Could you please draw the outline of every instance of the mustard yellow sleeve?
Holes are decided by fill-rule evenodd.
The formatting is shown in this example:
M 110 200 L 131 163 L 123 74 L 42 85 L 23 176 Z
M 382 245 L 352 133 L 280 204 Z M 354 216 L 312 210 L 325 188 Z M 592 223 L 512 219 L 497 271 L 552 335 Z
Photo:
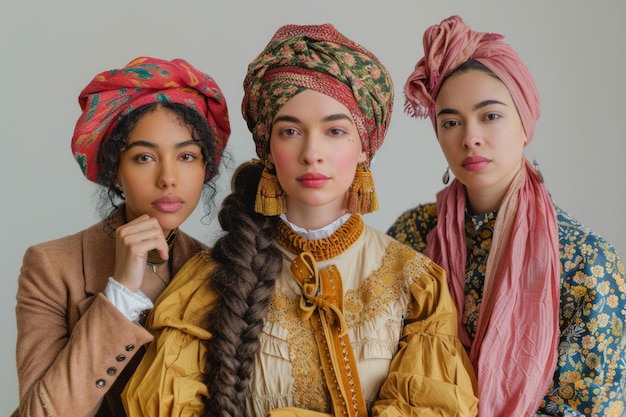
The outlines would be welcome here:
M 304 409 L 293 407 L 286 407 L 272 410 L 268 413 L 266 417 L 333 417 L 333 415 L 325 413 Z
M 456 310 L 447 286 L 445 272 L 437 265 L 419 255 L 415 261 L 423 263 L 421 275 L 410 282 L 411 300 L 398 352 L 391 363 L 388 376 L 381 389 L 379 397 L 372 410 L 372 416 L 477 416 L 477 387 L 476 378 L 468 357 L 457 335 L 457 321 Z
M 217 299 L 217 294 L 213 292 L 208 283 L 214 265 L 206 254 L 199 254 L 189 260 L 174 278 L 166 290 L 157 300 L 147 322 L 147 326 L 154 334 L 154 339 L 149 346 L 140 364 L 124 390 L 122 399 L 128 417 L 170 417 L 197 416 L 202 414 L 204 398 L 209 394 L 203 381 L 207 354 L 203 341 L 210 338 L 210 333 L 201 326 L 203 320 Z

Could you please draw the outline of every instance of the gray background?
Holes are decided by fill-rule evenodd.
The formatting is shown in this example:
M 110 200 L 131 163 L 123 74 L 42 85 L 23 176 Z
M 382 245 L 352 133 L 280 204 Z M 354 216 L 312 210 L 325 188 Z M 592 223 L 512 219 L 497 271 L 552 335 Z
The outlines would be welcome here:
M 457 13 L 476 30 L 503 33 L 529 67 L 538 85 L 542 100 L 542 113 L 532 146 L 553 197 L 561 207 L 613 243 L 621 255 L 626 257 L 626 225 L 620 215 L 626 212 L 624 155 L 625 84 L 623 76 L 626 4 L 620 0 L 593 2 L 578 0 L 524 1 L 512 2 L 496 1 L 346 0 L 290 1 L 141 0 L 112 0 L 99 3 L 79 0 L 11 2 L 5 0 L 0 17 L 0 109 L 2 144 L 0 155 L 1 201 L 0 216 L 5 222 L 1 243 L 0 261 L 6 271 L 0 285 L 0 413 L 9 414 L 19 401 L 15 365 L 15 296 L 21 259 L 28 245 L 74 233 L 96 222 L 94 186 L 83 177 L 70 152 L 69 142 L 78 113 L 77 94 L 97 72 L 122 66 L 141 54 L 168 59 L 180 57 L 215 77 L 228 99 L 233 132 L 227 150 L 235 157 L 231 167 L 255 154 L 252 141 L 240 114 L 243 76 L 247 66 L 282 23 L 333 23 L 341 31 L 374 52 L 389 69 L 395 81 L 396 103 L 390 131 L 372 166 L 381 204 L 381 211 L 365 216 L 366 223 L 385 230 L 402 211 L 419 203 L 433 200 L 446 165 L 429 121 L 416 121 L 403 114 L 402 86 L 422 52 L 422 33 L 428 26 Z M 218 229 L 200 224 L 201 210 L 197 210 L 182 229 L 211 244 Z M 221 179 L 219 201 L 227 189 L 232 169 L 227 169 Z

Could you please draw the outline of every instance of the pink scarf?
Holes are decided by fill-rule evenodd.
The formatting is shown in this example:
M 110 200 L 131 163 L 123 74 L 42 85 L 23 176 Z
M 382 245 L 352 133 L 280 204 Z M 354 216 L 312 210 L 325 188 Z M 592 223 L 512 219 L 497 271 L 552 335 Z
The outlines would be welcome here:
M 479 416 L 531 416 L 536 412 L 552 380 L 558 354 L 559 328 L 560 264 L 556 217 L 549 195 L 532 166 L 526 160 L 504 197 L 497 216 L 491 250 L 488 258 L 482 303 L 480 309 L 476 336 L 473 342 L 462 324 L 467 250 L 465 232 L 466 195 L 464 186 L 457 180 L 437 194 L 438 224 L 428 235 L 426 254 L 447 271 L 449 287 L 458 310 L 459 337 L 468 350 L 479 382 Z

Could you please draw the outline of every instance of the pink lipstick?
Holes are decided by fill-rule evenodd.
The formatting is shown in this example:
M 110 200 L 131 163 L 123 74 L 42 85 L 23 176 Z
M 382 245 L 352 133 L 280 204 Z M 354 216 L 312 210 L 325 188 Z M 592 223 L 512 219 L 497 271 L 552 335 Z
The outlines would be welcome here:
M 328 182 L 329 178 L 323 174 L 315 173 L 306 173 L 296 179 L 304 186 L 311 188 L 319 188 L 323 186 Z
M 463 160 L 462 165 L 466 170 L 471 171 L 478 171 L 484 169 L 491 161 L 487 158 L 480 156 L 469 156 Z
M 157 210 L 167 213 L 174 212 L 181 208 L 184 202 L 180 197 L 172 195 L 162 197 L 156 200 L 151 203 Z

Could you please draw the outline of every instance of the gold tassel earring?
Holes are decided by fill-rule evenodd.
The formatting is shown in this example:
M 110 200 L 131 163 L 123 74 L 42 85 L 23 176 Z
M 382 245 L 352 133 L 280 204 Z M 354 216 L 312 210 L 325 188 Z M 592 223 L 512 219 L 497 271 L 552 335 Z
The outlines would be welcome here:
M 351 213 L 355 213 L 364 214 L 376 211 L 379 207 L 372 174 L 367 168 L 364 163 L 358 163 L 355 177 L 350 187 L 348 194 L 348 211 Z
M 285 212 L 286 210 L 286 203 L 284 190 L 281 187 L 276 175 L 271 173 L 267 164 L 261 175 L 257 190 L 255 202 L 255 212 L 260 213 L 266 216 L 275 216 Z

